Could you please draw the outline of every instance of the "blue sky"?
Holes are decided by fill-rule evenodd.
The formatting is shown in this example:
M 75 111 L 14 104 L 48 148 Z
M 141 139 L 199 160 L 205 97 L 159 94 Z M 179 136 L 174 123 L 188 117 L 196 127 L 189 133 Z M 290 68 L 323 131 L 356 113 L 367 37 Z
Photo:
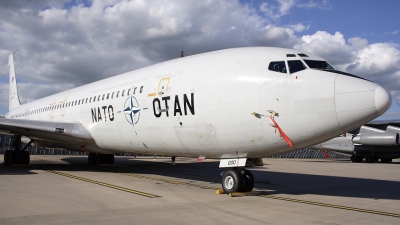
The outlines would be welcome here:
M 212 0 L 208 1 L 178 0 L 163 1 L 153 0 L 144 1 L 134 0 L 84 0 L 21 0 L 0 2 L 0 53 L 1 77 L 0 114 L 5 114 L 8 108 L 7 59 L 9 54 L 19 48 L 15 59 L 21 99 L 23 103 L 120 73 L 178 57 L 181 49 L 188 55 L 226 48 L 249 46 L 270 46 L 294 48 L 315 54 L 325 58 L 338 69 L 358 75 L 379 83 L 391 93 L 394 105 L 379 119 L 400 119 L 400 30 L 399 21 L 400 3 L 396 0 L 346 0 L 279 0 L 257 1 Z
M 337 30 L 344 34 L 346 38 L 353 37 L 357 37 L 366 38 L 370 43 L 385 42 L 391 42 L 400 43 L 400 24 L 398 22 L 400 18 L 399 14 L 400 10 L 400 2 L 397 0 L 386 0 L 382 1 L 370 0 L 337 0 L 329 1 L 325 6 L 322 1 L 311 1 L 321 5 L 321 9 L 315 8 L 304 9 L 306 8 L 293 7 L 286 15 L 279 18 L 278 24 L 282 25 L 301 22 L 310 25 L 309 29 L 302 32 L 299 34 L 312 34 L 319 30 L 334 34 Z M 249 1 L 241 0 L 240 2 L 244 4 L 251 4 L 257 7 L 266 2 L 272 5 L 277 5 L 278 1 Z M 305 3 L 308 1 L 296 1 Z M 392 34 L 397 31 L 399 34 Z

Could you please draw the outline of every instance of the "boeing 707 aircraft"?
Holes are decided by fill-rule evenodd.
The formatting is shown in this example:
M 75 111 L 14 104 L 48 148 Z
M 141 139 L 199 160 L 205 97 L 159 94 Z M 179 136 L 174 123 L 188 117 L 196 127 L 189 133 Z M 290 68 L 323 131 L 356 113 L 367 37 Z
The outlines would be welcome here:
M 9 57 L 9 111 L 0 121 L 0 132 L 14 135 L 16 146 L 14 151 L 6 151 L 4 160 L 6 164 L 29 163 L 29 153 L 18 147 L 21 140 L 41 147 L 86 151 L 89 163 L 110 164 L 114 162 L 114 153 L 135 153 L 179 157 L 193 157 L 203 160 L 209 158 L 220 159 L 220 167 L 231 168 L 222 173 L 222 188 L 228 193 L 239 191 L 251 191 L 255 185 L 253 175 L 243 167 L 247 164 L 262 165 L 262 157 L 293 151 L 320 143 L 360 126 L 384 113 L 391 106 L 391 98 L 388 92 L 377 84 L 356 76 L 336 70 L 325 60 L 317 56 L 296 50 L 265 47 L 247 47 L 222 50 L 176 59 L 122 74 L 20 105 L 12 53 Z

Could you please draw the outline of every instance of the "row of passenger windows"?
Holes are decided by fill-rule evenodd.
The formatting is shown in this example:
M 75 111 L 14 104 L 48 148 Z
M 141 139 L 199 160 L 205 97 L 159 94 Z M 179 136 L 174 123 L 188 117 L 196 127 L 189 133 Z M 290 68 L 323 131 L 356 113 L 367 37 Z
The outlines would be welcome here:
M 122 97 L 131 95 L 131 90 L 133 95 L 134 94 L 142 93 L 144 86 L 141 86 L 139 90 L 136 86 L 133 90 L 130 87 L 125 93 L 125 90 L 99 95 L 90 97 L 68 102 L 42 108 L 41 109 L 33 110 L 13 116 L 12 118 L 25 116 L 26 115 L 30 115 L 38 113 L 45 112 L 52 110 L 69 107 L 85 104 L 95 102 Z

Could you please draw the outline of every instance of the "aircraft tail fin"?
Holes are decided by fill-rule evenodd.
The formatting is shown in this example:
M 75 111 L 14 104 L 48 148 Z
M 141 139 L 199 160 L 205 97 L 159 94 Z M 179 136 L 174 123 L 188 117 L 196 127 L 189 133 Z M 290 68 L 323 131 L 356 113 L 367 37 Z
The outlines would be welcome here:
M 16 50 L 14 53 L 10 54 L 8 59 L 9 73 L 9 110 L 11 110 L 16 107 L 20 105 L 21 105 L 19 98 L 17 86 L 16 81 L 16 77 L 14 63 L 14 57 L 13 57 L 16 52 Z

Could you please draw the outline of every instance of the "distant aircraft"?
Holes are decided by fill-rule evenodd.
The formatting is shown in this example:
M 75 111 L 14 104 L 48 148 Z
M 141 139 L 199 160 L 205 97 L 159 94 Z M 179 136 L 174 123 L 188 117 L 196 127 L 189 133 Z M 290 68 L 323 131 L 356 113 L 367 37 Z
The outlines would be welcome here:
M 346 155 L 351 155 L 350 160 L 353 162 L 361 162 L 365 159 L 366 162 L 372 163 L 379 160 L 383 163 L 389 163 L 396 158 L 400 158 L 399 134 L 400 130 L 400 121 L 372 121 L 364 125 L 351 131 L 343 136 L 336 137 L 323 143 L 312 146 L 311 148 L 331 151 Z
M 391 98 L 388 92 L 377 84 L 356 76 L 336 70 L 322 58 L 296 50 L 264 47 L 248 47 L 222 50 L 176 59 L 126 73 L 69 90 L 21 105 L 19 100 L 12 53 L 9 57 L 10 81 L 9 112 L 0 121 L 0 132 L 15 135 L 16 151 L 5 151 L 6 164 L 29 163 L 29 153 L 18 147 L 22 137 L 27 138 L 28 146 L 32 144 L 48 148 L 79 150 L 89 153 L 88 162 L 99 164 L 114 162 L 114 153 L 129 153 L 171 156 L 173 161 L 177 157 L 195 157 L 200 161 L 209 158 L 220 159 L 220 167 L 231 168 L 222 173 L 222 187 L 227 193 L 253 190 L 254 179 L 250 171 L 244 169 L 246 164 L 263 165 L 261 157 L 285 153 L 317 144 L 360 126 L 384 113 L 391 106 Z

